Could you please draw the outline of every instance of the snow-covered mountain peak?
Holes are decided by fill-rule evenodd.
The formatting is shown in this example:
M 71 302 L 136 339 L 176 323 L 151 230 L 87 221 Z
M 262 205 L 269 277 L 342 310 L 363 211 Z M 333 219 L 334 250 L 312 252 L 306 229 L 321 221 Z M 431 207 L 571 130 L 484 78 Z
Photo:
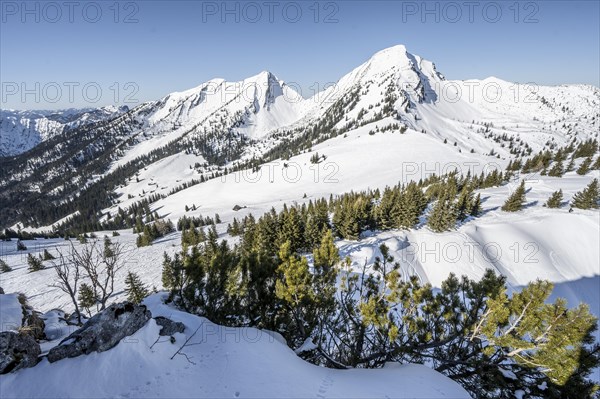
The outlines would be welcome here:
M 373 70 L 383 71 L 399 67 L 411 67 L 411 59 L 412 55 L 407 51 L 405 45 L 397 45 L 379 51 L 372 56 L 367 63 Z

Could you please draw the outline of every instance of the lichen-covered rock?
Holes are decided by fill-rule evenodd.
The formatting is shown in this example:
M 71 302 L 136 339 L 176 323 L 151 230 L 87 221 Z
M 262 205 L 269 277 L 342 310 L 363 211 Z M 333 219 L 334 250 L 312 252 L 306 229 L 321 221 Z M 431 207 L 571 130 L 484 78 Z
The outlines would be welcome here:
M 38 357 L 41 352 L 40 346 L 31 335 L 21 334 L 10 331 L 0 332 L 0 375 L 23 368 L 32 367 L 36 365 L 38 361 Z
M 110 349 L 117 345 L 123 338 L 133 334 L 146 324 L 151 317 L 150 311 L 143 305 L 138 305 L 128 302 L 117 304 L 113 304 L 101 312 L 89 319 L 87 323 L 80 329 L 71 334 L 58 345 L 49 351 L 47 359 L 51 362 L 55 362 L 62 359 L 75 357 L 93 352 L 102 352 Z
M 165 317 L 160 316 L 155 318 L 157 325 L 162 326 L 162 328 L 159 333 L 160 336 L 170 336 L 176 333 L 183 333 L 185 329 L 185 325 L 180 322 L 175 322 Z

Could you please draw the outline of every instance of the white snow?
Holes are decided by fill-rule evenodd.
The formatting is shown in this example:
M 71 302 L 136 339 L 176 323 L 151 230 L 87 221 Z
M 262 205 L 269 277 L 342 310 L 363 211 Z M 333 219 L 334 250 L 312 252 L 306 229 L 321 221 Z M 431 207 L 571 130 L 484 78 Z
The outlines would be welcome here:
M 5 294 L 0 296 L 0 332 L 9 331 L 18 331 L 22 325 L 23 315 L 23 310 L 18 298 L 17 294 Z
M 335 127 L 342 129 L 364 109 L 363 123 L 380 111 L 389 86 L 393 87 L 397 117 L 386 117 L 315 145 L 310 152 L 261 166 L 261 172 L 242 171 L 199 184 L 153 203 L 152 210 L 174 221 L 181 217 L 219 214 L 224 222 L 217 227 L 223 239 L 228 222 L 252 212 L 257 218 L 270 209 L 356 190 L 377 189 L 458 169 L 461 173 L 503 170 L 511 158 L 507 142 L 497 142 L 487 134 L 519 138 L 536 152 L 552 142 L 561 147 L 574 139 L 597 137 L 600 124 L 600 89 L 588 86 L 539 87 L 513 84 L 496 78 L 465 81 L 446 81 L 431 62 L 407 52 L 403 45 L 383 50 L 339 80 L 338 84 L 308 99 L 296 99 L 293 89 L 267 71 L 237 83 L 216 78 L 195 88 L 170 95 L 157 102 L 144 104 L 136 112 L 148 114 L 141 129 L 133 133 L 140 139 L 111 165 L 111 169 L 173 141 L 230 128 L 255 140 L 244 155 L 245 159 L 270 149 L 279 139 L 273 135 L 292 136 L 324 116 L 333 104 L 358 88 L 357 102 L 352 110 L 348 109 Z M 200 323 L 206 343 L 188 348 L 196 366 L 179 356 L 169 361 L 178 346 L 163 342 L 150 349 L 158 330 L 152 322 L 129 341 L 106 353 L 39 366 L 13 375 L 0 377 L 0 393 L 24 397 L 55 396 L 142 397 L 156 396 L 303 397 L 405 397 L 464 397 L 463 392 L 432 371 L 419 366 L 397 365 L 380 370 L 335 371 L 310 366 L 266 331 L 252 344 L 219 335 L 258 333 L 254 330 L 226 329 L 159 304 L 158 295 L 148 300 L 154 312 L 185 322 L 188 337 Z M 565 204 L 599 174 L 596 170 L 582 177 L 571 171 L 560 178 L 529 174 L 500 187 L 481 190 L 484 213 L 443 234 L 433 233 L 425 225 L 409 231 L 370 232 L 358 241 L 337 241 L 341 256 L 350 256 L 355 268 L 372 262 L 384 242 L 401 265 L 404 276 L 416 275 L 437 287 L 451 272 L 477 279 L 489 268 L 507 276 L 508 283 L 514 290 L 540 277 L 556 283 L 553 298 L 565 297 L 571 306 L 588 302 L 593 313 L 600 317 L 600 211 L 549 209 L 542 206 L 552 192 L 562 188 Z M 56 308 L 72 311 L 68 298 L 50 285 L 55 277 L 49 261 L 45 271 L 27 273 L 26 254 L 68 249 L 68 242 L 56 239 L 25 241 L 28 251 L 16 252 L 15 242 L 0 242 L 0 255 L 15 271 L 0 275 L 0 284 L 6 292 L 24 292 L 35 309 L 50 313 L 45 316 L 58 326 L 53 339 L 65 334 Z M 152 193 L 165 194 L 178 185 L 201 176 L 189 166 L 206 162 L 202 156 L 180 153 L 165 158 L 139 171 L 139 182 L 134 178 L 118 190 L 119 203 L 106 210 L 112 213 Z M 173 233 L 144 248 L 135 248 L 135 237 L 128 228 L 113 239 L 129 245 L 127 268 L 117 277 L 115 301 L 124 299 L 124 273 L 135 271 L 148 286 L 161 289 L 162 254 L 180 251 L 180 233 Z M 523 177 L 526 181 L 528 203 L 525 209 L 512 215 L 498 209 Z M 407 131 L 376 131 L 392 124 L 409 127 Z M 43 384 L 26 384 L 21 376 L 42 378 Z M 309 159 L 316 152 L 327 157 L 317 165 Z M 83 384 L 99 371 L 102 378 L 95 378 L 88 390 Z M 185 205 L 198 207 L 196 211 L 184 212 Z M 236 205 L 247 207 L 236 212 L 231 209 Z
M 163 316 L 185 323 L 186 327 L 184 334 L 175 334 L 176 342 L 171 344 L 168 337 L 158 337 L 160 327 L 152 320 L 143 328 L 108 351 L 59 361 L 51 364 L 45 359 L 34 368 L 20 370 L 16 373 L 0 376 L 0 396 L 4 398 L 20 397 L 37 398 L 57 397 L 116 398 L 142 397 L 147 398 L 171 397 L 252 398 L 332 397 L 343 398 L 383 397 L 406 398 L 469 398 L 468 394 L 457 383 L 425 366 L 417 365 L 389 365 L 382 369 L 333 370 L 312 365 L 302 360 L 289 348 L 269 333 L 250 328 L 227 328 L 218 326 L 203 318 L 184 313 L 161 303 L 164 294 L 156 294 L 145 300 L 154 317 Z M 181 350 L 186 356 L 174 354 L 191 335 L 190 345 Z

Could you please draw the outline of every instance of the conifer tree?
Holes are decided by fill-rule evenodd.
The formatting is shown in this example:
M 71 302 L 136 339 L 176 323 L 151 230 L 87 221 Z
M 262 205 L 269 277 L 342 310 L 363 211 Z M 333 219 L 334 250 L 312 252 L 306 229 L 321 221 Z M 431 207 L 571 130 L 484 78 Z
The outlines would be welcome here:
M 457 215 L 456 205 L 454 201 L 455 190 L 451 187 L 446 187 L 442 195 L 438 199 L 428 217 L 427 223 L 431 230 L 435 232 L 440 232 L 447 231 L 455 225 Z
M 545 205 L 549 208 L 559 208 L 563 199 L 563 194 L 562 189 L 559 190 L 554 192 L 551 196 L 547 201 Z
M 386 187 L 383 192 L 381 199 L 375 211 L 377 223 L 379 228 L 383 230 L 388 230 L 396 227 L 398 224 L 396 220 L 394 220 L 394 212 L 398 205 L 398 190 Z
M 282 218 L 281 227 L 278 236 L 278 243 L 290 242 L 290 247 L 293 252 L 296 252 L 305 247 L 304 238 L 304 228 L 302 219 L 296 207 L 292 207 L 282 214 Z
M 281 278 L 276 281 L 276 296 L 285 303 L 290 312 L 291 319 L 288 321 L 290 324 L 289 332 L 291 336 L 287 337 L 295 341 L 294 344 L 299 344 L 309 337 L 311 332 L 308 323 L 307 313 L 311 306 L 315 298 L 311 285 L 311 275 L 309 271 L 308 263 L 306 257 L 299 257 L 291 251 L 291 242 L 287 241 L 282 244 L 279 253 L 279 258 L 282 262 L 278 268 Z
M 325 280 L 329 284 L 334 283 L 336 274 L 335 266 L 340 260 L 338 249 L 335 245 L 331 230 L 325 230 L 324 234 L 323 234 L 320 246 L 313 251 L 314 274 Z
M 476 216 L 480 211 L 480 197 L 475 197 L 473 192 L 469 185 L 470 184 L 465 184 L 458 198 L 456 206 L 457 218 L 459 221 L 463 221 L 469 216 Z
M 481 195 L 478 193 L 476 197 L 474 199 L 471 206 L 471 216 L 476 217 L 480 215 L 482 210 L 481 199 Z
M 149 294 L 148 290 L 142 282 L 137 274 L 129 271 L 125 280 L 126 287 L 125 291 L 128 295 L 128 301 L 138 304 Z
M 580 175 L 584 175 L 588 173 L 590 171 L 590 167 L 592 163 L 592 157 L 590 156 L 584 160 L 576 171 L 576 173 Z
M 553 166 L 548 172 L 548 176 L 555 177 L 562 177 L 563 173 L 564 173 L 562 161 L 557 161 Z
M 181 296 L 184 284 L 185 284 L 185 277 L 184 266 L 180 254 L 175 254 L 172 260 L 165 252 L 163 255 L 162 283 L 164 288 L 171 291 L 171 300 L 174 294 Z
M 19 239 L 17 239 L 16 246 L 16 247 L 18 251 L 22 251 L 27 250 L 27 248 L 23 242 Z
M 28 268 L 29 272 L 34 272 L 39 271 L 44 269 L 45 267 L 42 262 L 39 258 L 34 256 L 30 253 L 27 258 Z
M 399 196 L 397 196 L 397 205 L 393 210 L 396 223 L 396 227 L 407 229 L 413 228 L 418 222 L 419 218 L 426 208 L 428 201 L 421 188 L 419 188 L 417 184 L 411 181 L 401 192 Z
M 79 287 L 79 291 L 78 298 L 79 306 L 87 311 L 89 316 L 91 316 L 91 308 L 95 306 L 98 302 L 98 299 L 92 287 L 88 283 L 84 283 Z
M 48 260 L 52 260 L 56 258 L 51 254 L 49 252 L 47 249 L 44 249 L 43 253 L 42 258 L 44 261 Z
M 6 273 L 12 271 L 12 269 L 4 260 L 0 259 L 0 273 Z
M 317 200 L 315 203 L 309 202 L 306 219 L 306 224 L 305 233 L 307 244 L 310 250 L 320 244 L 322 235 L 324 229 L 329 229 L 330 226 L 329 221 L 328 208 L 325 200 Z
M 581 191 L 576 193 L 573 197 L 571 203 L 573 207 L 583 209 L 598 209 L 599 206 L 598 203 L 600 200 L 600 189 L 598 183 L 598 179 L 594 179 L 586 188 Z
M 525 201 L 525 183 L 523 179 L 520 184 L 516 190 L 511 194 L 504 204 L 501 209 L 507 212 L 515 212 L 521 210 Z

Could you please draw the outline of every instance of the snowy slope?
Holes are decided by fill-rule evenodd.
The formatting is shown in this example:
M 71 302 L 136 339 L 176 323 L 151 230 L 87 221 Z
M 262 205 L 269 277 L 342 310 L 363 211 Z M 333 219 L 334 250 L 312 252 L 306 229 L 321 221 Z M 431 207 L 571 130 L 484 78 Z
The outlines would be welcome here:
M 207 136 L 212 134 L 223 139 L 229 133 L 237 133 L 251 139 L 259 139 L 276 129 L 294 122 L 302 116 L 303 109 L 302 104 L 305 100 L 292 88 L 269 72 L 265 71 L 239 82 L 229 82 L 222 79 L 214 79 L 186 91 L 172 93 L 158 101 L 145 104 L 133 110 L 135 117 L 144 121 L 139 133 L 148 137 L 130 148 L 126 154 L 114 164 L 113 168 L 175 140 L 180 140 L 185 136 Z
M 334 85 L 308 99 L 303 99 L 287 84 L 266 71 L 239 82 L 214 79 L 186 91 L 172 93 L 159 100 L 143 104 L 103 127 L 109 134 L 98 137 L 84 149 L 77 147 L 69 154 L 69 145 L 80 142 L 76 138 L 63 146 L 54 146 L 33 159 L 21 159 L 7 178 L 18 182 L 32 177 L 42 179 L 24 187 L 16 187 L 17 192 L 26 190 L 55 192 L 61 188 L 55 183 L 46 189 L 43 182 L 65 174 L 60 153 L 67 152 L 67 164 L 75 170 L 80 159 L 88 163 L 96 156 L 103 156 L 103 163 L 87 175 L 75 178 L 78 187 L 99 179 L 121 166 L 159 150 L 164 151 L 155 164 L 143 166 L 154 171 L 150 177 L 162 183 L 155 187 L 147 187 L 131 177 L 119 190 L 121 207 L 132 203 L 127 194 L 138 200 L 151 193 L 166 194 L 179 185 L 245 161 L 259 160 L 268 152 L 316 130 L 322 130 L 315 142 L 325 140 L 332 131 L 349 135 L 377 133 L 375 142 L 363 139 L 355 144 L 370 147 L 364 153 L 385 159 L 391 158 L 390 167 L 400 167 L 393 154 L 397 151 L 403 165 L 411 162 L 422 163 L 422 154 L 435 151 L 438 164 L 470 162 L 466 158 L 479 162 L 505 164 L 518 153 L 523 154 L 597 136 L 600 125 L 600 90 L 596 87 L 577 85 L 550 87 L 516 84 L 493 78 L 465 81 L 448 81 L 436 69 L 434 63 L 411 53 L 404 46 L 398 45 L 381 51 L 343 77 Z M 379 138 L 379 131 L 405 129 L 425 135 L 420 139 Z M 356 157 L 339 168 L 341 172 L 359 169 L 356 159 L 365 162 L 363 157 Z M 439 143 L 448 142 L 444 155 L 439 155 Z M 337 138 L 329 142 L 336 147 L 340 142 Z M 383 184 L 396 183 L 381 177 Z M 5 228 L 20 221 L 11 219 Z
M 30 111 L 0 110 L 0 157 L 7 156 L 13 156 L 25 152 L 51 137 L 62 133 L 64 129 L 75 128 L 99 121 L 113 118 L 121 113 L 129 111 L 127 107 L 121 107 L 107 106 L 109 107 L 82 109 L 72 109 L 57 111 Z
M 194 89 L 170 95 L 151 107 L 148 131 L 155 131 L 160 125 L 170 128 L 133 146 L 114 167 L 186 135 L 206 135 L 217 130 L 221 132 L 234 131 L 252 139 L 241 158 L 259 157 L 278 143 L 302 134 L 327 120 L 339 131 L 348 131 L 348 135 L 361 134 L 396 125 L 427 134 L 420 151 L 401 153 L 403 162 L 421 162 L 421 154 L 438 149 L 432 138 L 457 145 L 441 158 L 445 162 L 467 162 L 465 155 L 481 164 L 483 158 L 473 154 L 500 154 L 499 165 L 511 156 L 507 139 L 517 139 L 515 147 L 523 151 L 525 142 L 536 152 L 552 144 L 563 145 L 574 138 L 581 140 L 596 136 L 600 123 L 600 89 L 581 85 L 549 87 L 516 84 L 492 78 L 481 81 L 448 81 L 435 68 L 434 63 L 408 52 L 404 46 L 399 45 L 381 51 L 343 77 L 334 85 L 304 101 L 288 86 L 267 72 L 240 82 L 229 83 L 221 79 L 212 80 Z M 366 155 L 398 151 L 399 143 L 388 136 L 375 145 L 368 141 L 355 144 L 367 146 Z M 136 195 L 141 193 L 133 188 L 124 190 Z M 230 117 L 240 112 L 245 116 L 240 119 Z M 486 164 L 494 162 L 493 158 L 487 158 Z M 340 140 L 330 144 L 337 147 Z M 199 161 L 190 159 L 190 165 Z M 164 171 L 170 175 L 176 171 Z M 370 126 L 365 132 L 363 126 Z
M 140 397 L 280 398 L 315 397 L 353 398 L 376 397 L 413 398 L 440 398 L 465 399 L 470 397 L 458 384 L 425 366 L 391 364 L 380 370 L 332 370 L 312 365 L 302 360 L 282 342 L 280 336 L 256 329 L 228 328 L 218 326 L 205 319 L 182 312 L 162 304 L 162 295 L 158 294 L 145 300 L 154 317 L 163 316 L 185 323 L 186 327 L 184 334 L 175 334 L 177 342 L 172 345 L 166 336 L 156 343 L 160 327 L 152 320 L 138 332 L 107 352 L 92 354 L 51 364 L 46 359 L 34 368 L 22 370 L 16 373 L 0 376 L 0 394 L 3 398 L 24 397 L 34 398 L 61 397 L 115 397 L 119 398 Z M 189 361 L 183 356 L 173 356 L 179 347 L 195 333 L 185 351 Z
M 21 305 L 17 298 L 17 294 L 6 294 L 4 295 L 0 295 L 0 332 L 7 331 L 18 331 L 22 324 L 23 314 L 23 310 Z

